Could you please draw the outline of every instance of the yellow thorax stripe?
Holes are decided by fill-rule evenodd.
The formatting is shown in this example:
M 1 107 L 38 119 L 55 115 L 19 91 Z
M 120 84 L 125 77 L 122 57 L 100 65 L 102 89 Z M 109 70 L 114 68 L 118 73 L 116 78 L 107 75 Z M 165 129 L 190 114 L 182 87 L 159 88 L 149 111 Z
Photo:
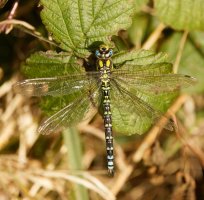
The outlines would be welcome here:
M 109 59 L 106 61 L 106 66 L 109 67 L 111 63 Z
M 110 67 L 111 63 L 111 61 L 109 59 L 105 61 L 107 62 L 105 63 L 107 67 Z M 102 66 L 104 65 L 102 60 L 99 60 L 99 64 L 98 62 L 100 68 L 104 67 Z
M 103 66 L 103 61 L 101 60 L 99 60 L 99 65 L 101 69 Z

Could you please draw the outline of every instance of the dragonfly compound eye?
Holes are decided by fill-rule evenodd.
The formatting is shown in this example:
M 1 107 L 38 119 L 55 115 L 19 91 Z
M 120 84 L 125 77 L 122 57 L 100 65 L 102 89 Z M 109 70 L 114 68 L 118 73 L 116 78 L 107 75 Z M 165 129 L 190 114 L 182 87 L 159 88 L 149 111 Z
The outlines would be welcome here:
M 105 54 L 106 59 L 107 58 L 110 58 L 113 54 L 113 52 L 111 48 L 108 52 L 108 53 Z
M 113 51 L 114 50 L 110 49 L 109 54 L 109 56 L 112 56 L 113 55 Z
M 98 57 L 100 57 L 101 54 L 100 54 L 99 50 L 96 50 L 95 52 L 95 56 Z

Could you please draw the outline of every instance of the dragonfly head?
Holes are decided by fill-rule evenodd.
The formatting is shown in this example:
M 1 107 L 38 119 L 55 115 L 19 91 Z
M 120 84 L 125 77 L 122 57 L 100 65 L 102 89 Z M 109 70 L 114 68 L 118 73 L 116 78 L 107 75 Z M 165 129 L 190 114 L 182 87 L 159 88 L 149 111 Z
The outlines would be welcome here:
M 104 45 L 100 45 L 98 50 L 96 50 L 95 54 L 97 58 L 100 58 L 105 59 L 109 58 L 113 55 L 113 51 L 110 47 L 109 49 L 109 46 L 102 44 Z

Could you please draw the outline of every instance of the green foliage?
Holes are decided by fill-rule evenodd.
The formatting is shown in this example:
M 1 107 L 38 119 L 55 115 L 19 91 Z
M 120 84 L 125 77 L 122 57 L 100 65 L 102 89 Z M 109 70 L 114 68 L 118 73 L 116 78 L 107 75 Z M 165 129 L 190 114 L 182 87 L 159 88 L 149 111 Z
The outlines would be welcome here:
M 137 72 L 137 74 L 144 73 L 149 75 L 166 74 L 172 73 L 172 64 L 169 63 L 166 54 L 161 53 L 157 54 L 151 51 L 145 50 L 139 51 L 131 51 L 133 52 L 126 51 L 120 52 L 113 56 L 113 62 L 116 68 L 120 67 L 125 70 L 125 69 L 129 69 L 133 72 Z M 144 115 L 142 117 L 138 115 L 137 119 L 137 123 L 131 120 L 132 112 L 136 113 L 139 111 L 135 111 L 133 107 L 130 113 L 130 109 L 127 109 L 127 99 L 118 97 L 118 101 L 111 101 L 112 106 L 113 120 L 112 118 L 113 123 L 113 127 L 116 132 L 131 135 L 136 133 L 141 134 L 147 131 L 152 124 L 153 123 L 152 119 Z M 162 113 L 166 111 L 171 104 L 173 99 L 178 95 L 174 92 L 168 93 L 163 93 L 153 94 L 152 92 L 143 90 L 143 88 L 138 88 L 136 89 L 134 85 L 131 89 L 133 94 L 135 94 L 151 106 Z
M 132 25 L 128 30 L 128 34 L 131 41 L 134 46 L 139 47 L 141 47 L 141 45 L 145 37 L 145 32 L 148 24 L 148 20 L 147 15 L 143 14 L 137 14 L 133 16 L 133 20 Z
M 102 1 L 69 1 L 61 0 L 50 1 L 40 0 L 44 8 L 41 14 L 44 23 L 62 49 L 69 52 L 64 52 L 58 53 L 51 51 L 45 53 L 41 52 L 32 55 L 26 62 L 24 69 L 25 73 L 31 78 L 40 77 L 52 77 L 76 74 L 84 74 L 85 70 L 82 65 L 88 62 L 87 57 L 95 47 L 102 42 L 110 44 L 111 35 L 116 34 L 120 29 L 124 29 L 129 27 L 131 23 L 131 16 L 135 8 L 143 6 L 148 1 L 136 1 L 128 4 L 126 0 Z M 132 50 L 122 50 L 114 53 L 113 60 L 115 70 L 119 69 L 130 70 L 139 73 L 144 73 L 150 75 L 156 75 L 172 73 L 172 65 L 167 58 L 166 54 L 161 53 L 155 54 L 154 52 L 145 50 L 140 51 Z M 127 108 L 125 100 L 121 98 L 120 100 L 111 102 L 113 109 L 113 126 L 116 131 L 127 134 L 140 133 L 144 133 L 154 122 L 151 118 L 145 117 L 138 117 L 137 122 L 133 125 L 126 122 L 130 118 L 130 113 Z M 166 111 L 174 99 L 178 94 L 174 92 L 168 93 L 153 94 L 151 91 L 143 91 L 142 89 L 133 87 L 129 89 L 142 100 L 155 109 L 162 113 Z M 42 107 L 44 111 L 50 115 L 55 113 L 80 96 L 80 91 L 66 95 L 57 97 L 43 97 Z M 141 23 L 141 31 L 140 35 L 135 43 L 140 45 L 144 37 L 145 29 L 148 23 L 145 15 L 135 15 L 132 27 L 141 19 L 144 19 Z M 71 116 L 67 123 L 72 124 L 72 120 L 76 121 L 81 119 L 85 112 L 87 112 L 88 101 L 80 108 L 80 118 L 78 114 Z M 124 43 L 116 35 L 113 40 L 121 47 L 117 49 L 126 49 Z M 92 59 L 92 68 L 96 69 L 95 63 Z M 129 30 L 133 37 L 135 29 Z M 118 107 L 118 103 L 123 106 Z
M 190 91 L 194 93 L 197 92 L 201 93 L 204 89 L 204 81 L 203 77 L 204 71 L 204 62 L 202 50 L 204 53 L 204 45 L 199 48 L 196 44 L 203 41 L 204 34 L 200 32 L 192 32 L 190 36 L 185 45 L 185 47 L 181 58 L 179 70 L 179 73 L 186 74 L 193 74 L 197 80 L 199 80 L 197 84 L 193 87 L 188 88 L 188 91 Z M 182 34 L 180 33 L 175 33 L 163 44 L 161 50 L 167 52 L 168 52 L 170 59 L 172 59 L 176 57 L 177 51 L 174 51 L 179 48 L 179 41 L 181 40 Z
M 80 60 L 75 57 L 70 55 L 67 53 L 56 53 L 50 51 L 46 53 L 41 52 L 33 54 L 27 61 L 25 67 L 25 71 L 27 75 L 33 78 L 38 77 L 46 77 L 61 76 L 71 74 L 84 74 L 84 68 L 78 64 Z M 113 56 L 113 61 L 116 72 L 117 69 L 132 70 L 132 72 L 143 73 L 150 75 L 163 74 L 167 74 L 172 72 L 172 64 L 169 63 L 166 54 L 162 53 L 156 54 L 154 52 L 146 50 L 139 51 L 121 51 L 117 53 Z M 113 126 L 115 131 L 126 134 L 144 133 L 152 124 L 151 118 L 144 116 L 141 119 L 138 115 L 138 123 L 134 123 L 134 126 L 126 123 L 127 119 L 130 119 L 130 113 L 127 107 L 125 99 L 119 99 L 111 102 L 112 106 L 113 118 Z M 153 93 L 141 90 L 138 87 L 136 92 L 134 86 L 131 91 L 154 108 L 162 112 L 165 112 L 169 106 L 176 95 L 175 93 L 163 93 L 155 95 Z M 64 107 L 77 98 L 81 96 L 81 92 L 75 93 L 76 92 L 65 95 L 61 94 L 63 95 L 56 97 L 43 97 L 43 100 L 41 104 L 44 111 L 50 115 L 52 115 Z M 78 122 L 81 120 L 88 108 L 88 106 L 85 102 L 82 108 L 81 106 L 81 111 L 78 110 L 72 117 L 70 116 L 66 123 L 73 124 L 78 120 Z M 120 107 L 118 111 L 118 104 L 120 104 Z M 35 73 L 35 77 L 31 76 Z
M 133 13 L 133 5 L 130 1 L 128 4 L 126 0 L 110 0 L 112 1 L 96 0 L 91 1 L 89 0 L 74 0 L 70 1 L 64 0 L 40 0 L 44 8 L 41 14 L 43 22 L 46 26 L 48 30 L 52 33 L 54 38 L 60 45 L 60 47 L 66 51 L 73 51 L 79 55 L 84 54 L 89 54 L 87 48 L 95 42 L 101 41 L 105 43 L 109 43 L 109 36 L 117 33 L 119 29 L 125 29 L 129 27 L 131 23 L 130 15 Z
M 64 52 L 58 53 L 53 51 L 50 51 L 46 52 L 38 52 L 34 54 L 31 55 L 26 61 L 25 65 L 23 66 L 23 70 L 26 76 L 31 77 L 29 78 L 51 77 L 67 75 L 71 73 L 80 73 L 84 72 L 84 68 L 80 66 L 83 64 L 79 62 L 81 61 L 74 56 L 73 57 L 70 53 Z M 50 116 L 52 115 L 64 107 L 70 102 L 76 98 L 76 96 L 71 94 L 71 95 L 62 96 L 56 97 L 47 96 L 42 98 L 41 106 L 45 113 L 46 113 Z
M 155 4 L 156 12 L 161 21 L 177 30 L 204 30 L 204 14 L 203 16 L 204 9 L 204 5 L 203 0 L 155 0 L 154 2 Z
M 143 50 L 139 51 L 122 51 L 116 54 L 112 57 L 114 65 L 119 66 L 123 63 L 123 64 L 127 64 L 144 65 L 153 64 L 167 61 L 167 55 L 163 53 L 160 53 L 156 54 L 152 51 L 146 50 Z M 172 67 L 171 65 L 170 69 Z M 166 72 L 166 71 L 167 70 L 163 71 Z M 162 70 L 162 68 L 160 69 Z M 162 73 L 162 71 L 160 72 Z M 164 67 L 165 69 L 165 66 Z
M 49 51 L 45 52 L 38 52 L 33 54 L 27 59 L 25 65 L 24 63 L 23 69 L 24 73 L 31 78 L 44 77 L 49 77 L 67 75 L 74 72 L 79 72 L 79 73 L 84 71 L 82 67 L 80 66 L 80 62 L 78 62 L 77 58 L 69 53 L 65 52 L 61 52 L 59 53 L 52 51 Z

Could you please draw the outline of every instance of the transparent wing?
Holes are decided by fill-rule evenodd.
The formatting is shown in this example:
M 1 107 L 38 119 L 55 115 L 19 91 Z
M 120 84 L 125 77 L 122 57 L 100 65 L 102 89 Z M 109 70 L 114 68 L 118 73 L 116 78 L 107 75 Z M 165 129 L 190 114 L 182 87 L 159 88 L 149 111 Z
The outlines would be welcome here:
M 83 93 L 83 96 L 79 98 L 72 102 L 62 109 L 49 118 L 39 127 L 38 132 L 46 135 L 56 131 L 61 128 L 65 127 L 69 127 L 74 125 L 80 122 L 86 115 L 90 108 L 94 106 L 98 106 L 99 98 L 99 93 L 97 87 L 92 87 L 92 89 Z
M 15 83 L 13 87 L 15 92 L 18 93 L 28 96 L 46 96 L 48 95 L 53 96 L 57 96 L 71 94 L 78 91 L 82 90 L 85 86 L 90 85 L 97 80 L 98 73 L 97 72 L 93 72 L 93 73 L 89 72 L 88 74 L 79 74 L 63 76 L 60 77 L 42 78 L 29 79 Z
M 171 74 L 151 75 L 139 75 L 136 73 L 131 73 L 127 71 L 118 71 L 117 73 L 113 73 L 112 76 L 114 79 L 129 85 L 129 86 L 138 88 L 138 89 L 142 90 L 146 90 L 146 91 L 155 93 L 162 92 L 172 92 L 180 89 L 181 88 L 187 87 L 192 85 L 196 83 L 196 79 L 192 77 L 186 75 L 176 74 Z
M 121 70 L 116 69 L 112 72 L 119 75 L 121 72 L 126 73 L 136 73 L 138 75 L 154 75 L 165 74 L 169 74 L 172 70 L 172 64 L 170 63 L 165 62 L 157 63 L 153 63 L 144 65 L 140 63 L 140 65 L 133 63 L 128 63 L 124 64 L 121 68 L 118 68 Z
M 162 117 L 164 117 L 162 113 L 161 112 L 156 110 L 140 98 L 134 94 L 130 92 L 120 85 L 116 80 L 112 80 L 111 83 L 111 101 L 113 117 L 113 126 L 118 127 L 118 131 L 124 131 L 125 134 L 141 134 L 148 130 L 150 126 L 151 125 L 155 123 Z M 175 126 L 173 122 L 169 121 L 169 123 L 164 127 L 167 129 L 172 131 L 175 130 Z

